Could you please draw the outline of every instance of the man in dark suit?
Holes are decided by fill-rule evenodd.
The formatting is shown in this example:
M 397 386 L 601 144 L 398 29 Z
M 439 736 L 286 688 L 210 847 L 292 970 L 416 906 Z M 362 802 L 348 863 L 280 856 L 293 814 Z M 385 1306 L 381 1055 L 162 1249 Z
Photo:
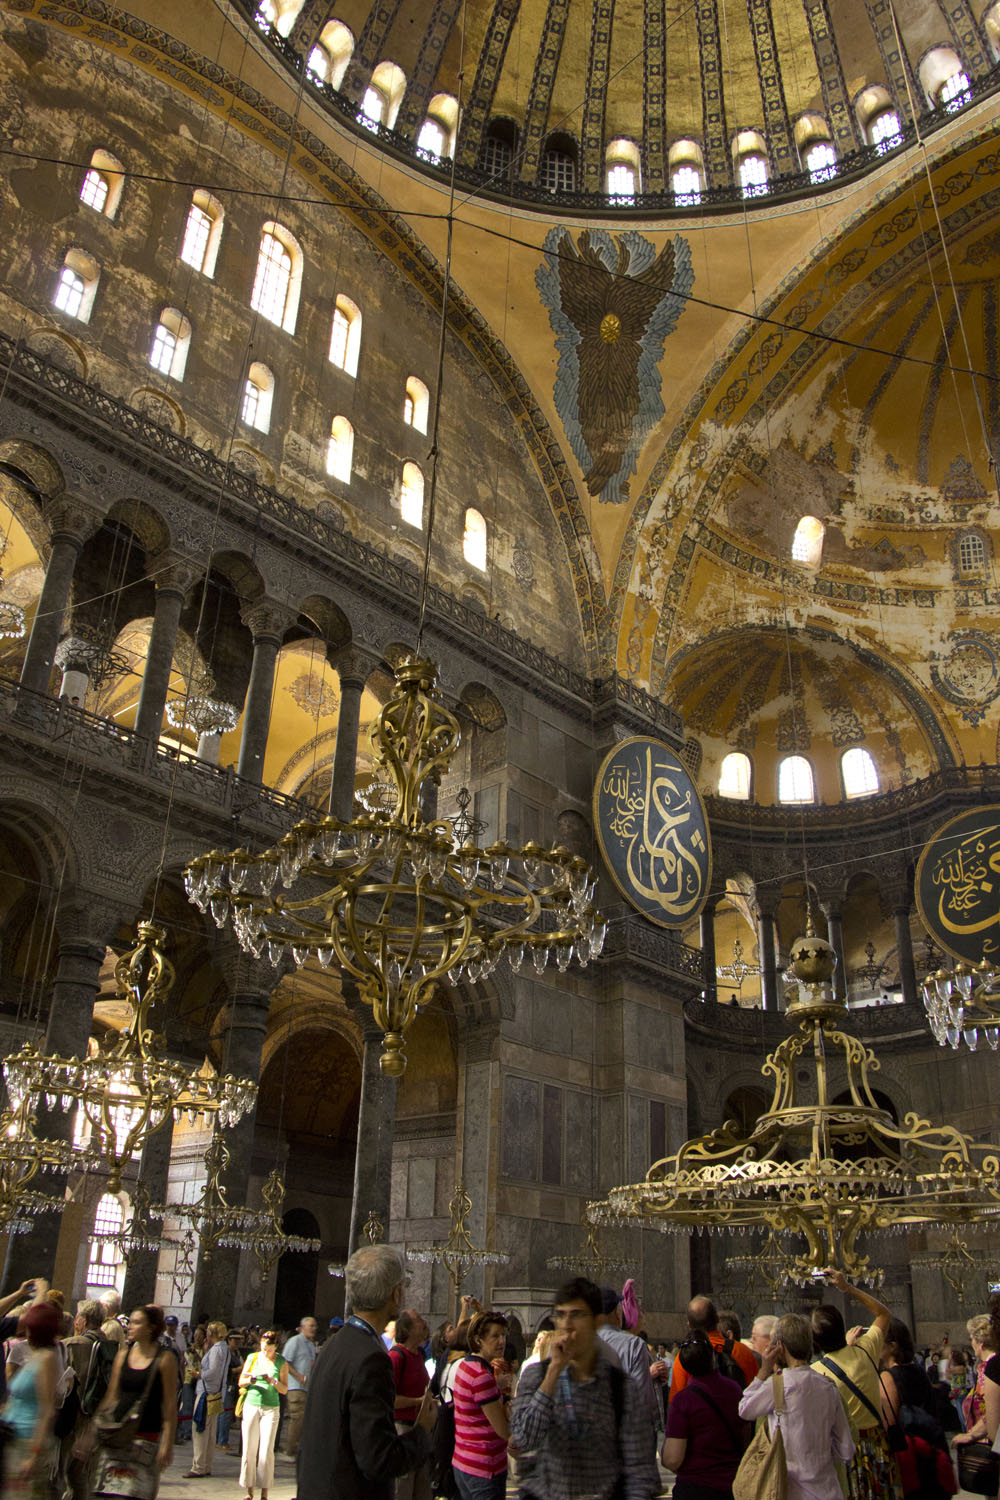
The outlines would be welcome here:
M 324 1345 L 314 1365 L 307 1391 L 306 1409 L 297 1460 L 297 1500 L 392 1500 L 395 1479 L 422 1464 L 429 1455 L 428 1435 L 436 1418 L 436 1403 L 427 1391 L 410 1431 L 398 1434 L 393 1417 L 395 1395 L 392 1366 L 381 1336 L 386 1324 L 395 1319 L 400 1309 L 404 1286 L 403 1264 L 398 1253 L 382 1243 L 363 1247 L 351 1257 L 345 1269 L 346 1300 L 352 1311 L 344 1327 Z

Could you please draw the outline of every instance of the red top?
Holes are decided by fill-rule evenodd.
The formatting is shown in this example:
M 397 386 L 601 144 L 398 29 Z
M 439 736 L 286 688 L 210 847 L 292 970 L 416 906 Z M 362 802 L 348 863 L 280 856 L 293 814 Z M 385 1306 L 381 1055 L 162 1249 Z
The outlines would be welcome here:
M 486 1478 L 504 1474 L 507 1470 L 507 1441 L 498 1435 L 483 1412 L 482 1406 L 501 1400 L 500 1393 L 491 1366 L 481 1357 L 474 1354 L 465 1357 L 460 1363 L 453 1382 L 453 1394 L 455 1413 L 455 1439 L 453 1467 L 468 1474 Z
M 395 1343 L 388 1352 L 392 1365 L 396 1396 L 421 1397 L 429 1382 L 429 1378 L 422 1355 Z M 395 1421 L 410 1424 L 415 1422 L 419 1407 L 415 1405 L 397 1409 L 394 1413 Z

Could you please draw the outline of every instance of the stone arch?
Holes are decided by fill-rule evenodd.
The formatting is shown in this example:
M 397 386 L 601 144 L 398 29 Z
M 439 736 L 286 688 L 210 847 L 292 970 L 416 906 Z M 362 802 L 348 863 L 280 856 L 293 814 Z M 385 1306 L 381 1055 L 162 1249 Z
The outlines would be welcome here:
M 127 497 L 115 501 L 106 512 L 105 519 L 118 521 L 129 528 L 145 550 L 148 558 L 157 556 L 170 548 L 172 540 L 169 524 L 160 511 L 146 502 L 133 497 Z
M 353 635 L 351 623 L 347 615 L 334 601 L 323 595 L 309 595 L 298 601 L 299 620 L 303 628 L 308 627 L 307 634 L 318 635 L 332 651 L 352 641 Z
M 77 841 L 80 826 L 73 816 L 74 809 L 69 805 L 59 812 L 41 800 L 38 782 L 12 773 L 0 777 L 0 828 L 7 826 L 22 836 L 33 850 L 40 855 L 51 872 L 54 892 L 72 892 L 80 889 L 87 861 Z M 52 786 L 53 801 L 58 794 L 58 787 Z
M 32 442 L 12 435 L 0 440 L 0 471 L 20 480 L 30 495 L 37 501 L 44 499 L 50 500 L 65 490 L 65 479 L 61 468 L 54 458 L 44 449 Z
M 233 550 L 223 550 L 212 554 L 208 567 L 228 580 L 242 606 L 249 606 L 261 600 L 266 592 L 265 580 L 256 565 L 246 554 Z

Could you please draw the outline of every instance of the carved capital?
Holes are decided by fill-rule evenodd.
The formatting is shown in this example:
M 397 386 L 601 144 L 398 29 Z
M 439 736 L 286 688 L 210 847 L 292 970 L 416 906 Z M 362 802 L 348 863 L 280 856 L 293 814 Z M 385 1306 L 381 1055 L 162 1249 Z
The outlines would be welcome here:
M 351 644 L 328 652 L 327 657 L 328 663 L 338 674 L 342 691 L 345 686 L 353 685 L 364 687 L 373 670 L 381 664 L 378 655 L 355 644 Z
M 63 537 L 75 542 L 80 548 L 86 540 L 98 527 L 100 518 L 89 508 L 82 503 L 64 495 L 48 509 L 47 514 L 52 539 Z
M 189 560 L 171 552 L 164 552 L 149 560 L 145 576 L 155 584 L 157 592 L 171 592 L 186 595 L 202 571 L 198 566 Z
M 251 604 L 241 605 L 241 618 L 255 639 L 264 638 L 274 640 L 280 643 L 284 634 L 295 621 L 295 614 L 288 606 L 267 598 L 263 598 Z
M 59 907 L 56 922 L 60 945 L 91 945 L 103 951 L 121 926 L 133 920 L 134 912 L 102 896 L 79 893 L 62 901 Z

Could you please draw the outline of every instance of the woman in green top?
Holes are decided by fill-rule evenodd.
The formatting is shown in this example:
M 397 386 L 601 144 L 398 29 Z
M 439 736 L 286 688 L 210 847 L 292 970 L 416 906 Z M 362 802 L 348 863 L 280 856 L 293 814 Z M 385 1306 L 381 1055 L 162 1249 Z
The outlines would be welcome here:
M 245 1393 L 242 1417 L 242 1457 L 240 1481 L 245 1487 L 247 1500 L 253 1500 L 254 1486 L 260 1485 L 262 1500 L 268 1500 L 268 1488 L 273 1479 L 275 1444 L 280 1413 L 280 1396 L 287 1391 L 287 1363 L 277 1351 L 277 1334 L 271 1329 L 262 1334 L 258 1350 L 248 1357 L 239 1379 L 239 1386 Z

